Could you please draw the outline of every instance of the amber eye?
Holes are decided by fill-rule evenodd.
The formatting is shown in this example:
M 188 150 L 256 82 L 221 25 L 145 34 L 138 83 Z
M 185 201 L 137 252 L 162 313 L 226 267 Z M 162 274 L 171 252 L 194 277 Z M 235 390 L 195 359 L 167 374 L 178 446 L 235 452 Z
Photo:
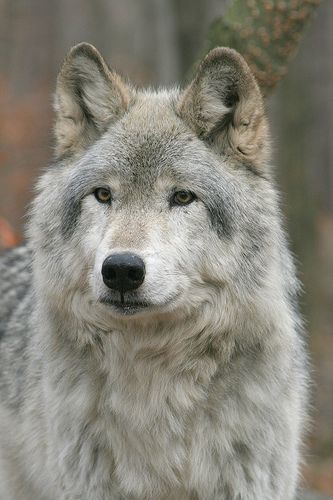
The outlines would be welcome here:
M 172 204 L 175 205 L 187 205 L 194 201 L 196 198 L 195 194 L 189 191 L 183 190 L 175 192 L 172 198 Z
M 102 188 L 97 188 L 94 192 L 94 194 L 97 200 L 101 203 L 102 203 L 106 204 L 111 202 L 111 194 L 109 190 L 109 189 L 101 187 Z

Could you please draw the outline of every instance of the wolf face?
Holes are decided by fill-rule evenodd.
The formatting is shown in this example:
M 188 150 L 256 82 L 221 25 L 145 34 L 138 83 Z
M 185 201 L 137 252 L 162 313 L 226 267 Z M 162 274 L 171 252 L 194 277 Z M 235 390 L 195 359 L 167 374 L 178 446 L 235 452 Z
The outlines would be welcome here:
M 276 202 L 268 181 L 269 173 L 266 162 L 268 148 L 267 129 L 260 92 L 244 60 L 232 49 L 215 49 L 203 61 L 194 80 L 185 91 L 138 91 L 124 83 L 118 75 L 108 68 L 93 46 L 82 44 L 73 49 L 65 61 L 59 76 L 56 97 L 57 160 L 40 181 L 30 232 L 35 248 L 41 248 L 45 264 L 43 272 L 55 279 L 58 286 L 53 285 L 49 293 L 85 295 L 92 304 L 103 304 L 106 312 L 116 316 L 154 315 L 169 312 L 186 314 L 198 308 L 220 301 L 228 293 L 237 296 L 252 295 L 265 279 L 267 263 L 271 258 L 272 231 L 276 214 Z M 53 220 L 51 226 L 43 221 Z

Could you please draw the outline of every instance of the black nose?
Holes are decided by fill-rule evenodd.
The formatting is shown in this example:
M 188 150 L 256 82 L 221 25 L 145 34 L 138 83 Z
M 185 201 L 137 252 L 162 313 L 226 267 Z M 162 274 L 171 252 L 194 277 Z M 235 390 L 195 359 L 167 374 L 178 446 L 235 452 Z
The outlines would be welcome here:
M 102 274 L 104 283 L 110 288 L 117 291 L 124 292 L 137 289 L 144 281 L 145 273 L 145 265 L 142 259 L 138 255 L 130 253 L 121 253 L 119 254 L 115 254 L 108 257 L 104 260 L 102 267 Z

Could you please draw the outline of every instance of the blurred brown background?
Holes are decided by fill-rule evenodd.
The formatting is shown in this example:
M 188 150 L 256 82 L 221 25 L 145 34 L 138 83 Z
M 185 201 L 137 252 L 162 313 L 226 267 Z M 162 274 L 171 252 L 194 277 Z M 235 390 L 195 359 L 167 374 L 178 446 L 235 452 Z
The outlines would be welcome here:
M 227 5 L 226 0 L 71 0 L 0 0 L 0 248 L 22 241 L 26 208 L 33 194 L 33 187 L 36 177 L 49 162 L 52 155 L 52 94 L 61 60 L 72 45 L 80 41 L 88 41 L 96 46 L 112 66 L 138 84 L 169 85 L 184 81 L 192 65 L 203 52 L 208 28 L 213 19 L 222 15 Z M 313 369 L 313 425 L 305 477 L 308 485 L 333 495 L 333 0 L 323 0 L 305 34 L 297 56 L 290 65 L 288 74 L 267 102 L 273 130 L 274 159 L 293 250 L 297 256 L 298 267 L 305 291 L 300 303 L 307 322 Z

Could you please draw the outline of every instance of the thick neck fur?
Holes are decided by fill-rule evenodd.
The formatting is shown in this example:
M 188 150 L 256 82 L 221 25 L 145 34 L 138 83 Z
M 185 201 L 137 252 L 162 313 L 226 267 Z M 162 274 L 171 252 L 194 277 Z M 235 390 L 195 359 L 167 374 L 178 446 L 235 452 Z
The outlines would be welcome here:
M 101 380 L 116 380 L 123 376 L 127 379 L 123 386 L 124 391 L 137 396 L 139 390 L 142 396 L 141 401 L 145 412 L 152 406 L 160 407 L 159 398 L 165 397 L 169 384 L 176 384 L 185 379 L 197 386 L 198 398 L 202 389 L 207 389 L 211 380 L 222 366 L 227 366 L 237 356 L 257 348 L 273 348 L 280 340 L 278 332 L 282 330 L 287 331 L 292 328 L 287 302 L 276 299 L 283 293 L 276 289 L 274 294 L 266 288 L 260 291 L 245 304 L 238 301 L 238 306 L 229 310 L 224 306 L 229 300 L 237 301 L 236 297 L 225 299 L 225 292 L 216 294 L 211 303 L 204 303 L 199 310 L 179 313 L 166 313 L 152 318 L 124 319 L 111 318 L 105 311 L 105 306 L 91 304 L 89 299 L 83 294 L 73 293 L 72 298 L 66 298 L 66 306 L 59 301 L 59 311 L 44 303 L 48 311 L 49 335 L 44 341 L 51 347 L 50 352 L 55 358 L 58 350 L 61 357 L 66 349 L 70 360 L 72 355 L 85 360 L 88 373 L 99 374 Z M 273 308 L 264 306 L 274 302 L 280 306 Z M 155 394 L 156 401 L 149 401 L 151 394 Z M 162 386 L 152 391 L 152 384 Z

